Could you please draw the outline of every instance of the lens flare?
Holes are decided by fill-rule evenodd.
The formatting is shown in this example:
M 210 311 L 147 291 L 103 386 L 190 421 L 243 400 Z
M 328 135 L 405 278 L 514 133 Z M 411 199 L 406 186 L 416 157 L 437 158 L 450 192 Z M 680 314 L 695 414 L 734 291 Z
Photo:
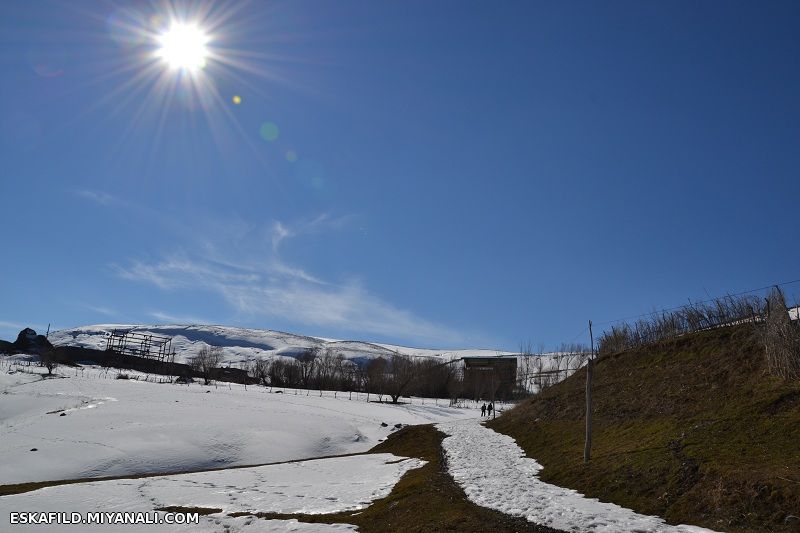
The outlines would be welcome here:
M 279 128 L 275 123 L 271 122 L 266 122 L 261 125 L 260 130 L 260 135 L 265 141 L 272 142 L 278 138 L 279 134 Z
M 160 47 L 157 52 L 157 56 L 161 58 L 173 69 L 180 69 L 194 72 L 205 67 L 208 54 L 207 44 L 210 40 L 207 34 L 196 25 L 173 22 L 167 31 L 158 37 Z

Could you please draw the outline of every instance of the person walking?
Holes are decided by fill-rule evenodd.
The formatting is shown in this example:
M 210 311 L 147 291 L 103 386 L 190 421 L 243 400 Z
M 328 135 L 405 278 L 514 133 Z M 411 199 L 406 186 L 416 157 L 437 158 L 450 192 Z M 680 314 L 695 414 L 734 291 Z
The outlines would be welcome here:
M 493 406 L 490 402 L 487 409 L 488 413 L 487 417 L 491 417 L 492 415 Z
M 481 407 L 481 417 L 483 417 L 486 415 L 487 405 L 484 403 Z

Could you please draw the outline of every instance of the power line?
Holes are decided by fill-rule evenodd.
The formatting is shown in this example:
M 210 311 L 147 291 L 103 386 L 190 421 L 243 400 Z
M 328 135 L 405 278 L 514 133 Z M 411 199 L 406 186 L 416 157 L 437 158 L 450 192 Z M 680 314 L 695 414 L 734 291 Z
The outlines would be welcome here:
M 579 333 L 572 338 L 567 344 L 571 344 L 572 343 L 577 339 L 583 335 L 588 332 L 589 329 L 587 325 L 580 333 Z

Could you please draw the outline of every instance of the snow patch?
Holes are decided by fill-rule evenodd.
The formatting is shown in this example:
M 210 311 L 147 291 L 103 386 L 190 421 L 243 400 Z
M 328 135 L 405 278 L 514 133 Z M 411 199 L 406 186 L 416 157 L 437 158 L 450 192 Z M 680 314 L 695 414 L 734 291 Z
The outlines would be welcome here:
M 387 496 L 400 478 L 409 470 L 423 466 L 426 461 L 398 457 L 391 454 L 370 454 L 355 456 L 314 460 L 275 465 L 170 476 L 93 482 L 52 487 L 0 499 L 0 526 L 9 525 L 9 512 L 24 510 L 44 510 L 56 512 L 145 511 L 174 506 L 222 509 L 221 513 L 201 517 L 201 527 L 171 526 L 141 526 L 148 531 L 204 531 L 221 525 L 226 531 L 330 531 L 355 530 L 349 525 L 315 527 L 295 521 L 265 521 L 250 517 L 231 518 L 225 515 L 233 512 L 304 514 L 324 514 L 363 509 L 377 499 Z M 26 530 L 69 530 L 60 525 L 40 527 L 26 526 Z M 130 526 L 123 526 L 119 531 L 131 531 Z
M 576 491 L 542 482 L 537 476 L 543 467 L 534 460 L 524 456 L 524 452 L 511 437 L 498 433 L 472 420 L 438 424 L 439 428 L 448 435 L 442 443 L 447 459 L 448 471 L 473 503 L 515 516 L 523 517 L 531 522 L 567 531 L 607 533 L 632 532 L 655 533 L 714 533 L 708 529 L 687 525 L 671 526 L 658 517 L 638 514 L 632 510 L 584 496 Z

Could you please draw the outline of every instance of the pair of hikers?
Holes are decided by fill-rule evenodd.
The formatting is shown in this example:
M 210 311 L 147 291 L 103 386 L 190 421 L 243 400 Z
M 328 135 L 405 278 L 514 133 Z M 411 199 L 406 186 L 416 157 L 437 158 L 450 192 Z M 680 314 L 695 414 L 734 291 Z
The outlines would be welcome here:
M 493 408 L 493 406 L 491 403 L 487 405 L 485 402 L 481 407 L 481 417 L 487 416 L 487 409 L 488 411 L 488 416 L 491 416 Z

